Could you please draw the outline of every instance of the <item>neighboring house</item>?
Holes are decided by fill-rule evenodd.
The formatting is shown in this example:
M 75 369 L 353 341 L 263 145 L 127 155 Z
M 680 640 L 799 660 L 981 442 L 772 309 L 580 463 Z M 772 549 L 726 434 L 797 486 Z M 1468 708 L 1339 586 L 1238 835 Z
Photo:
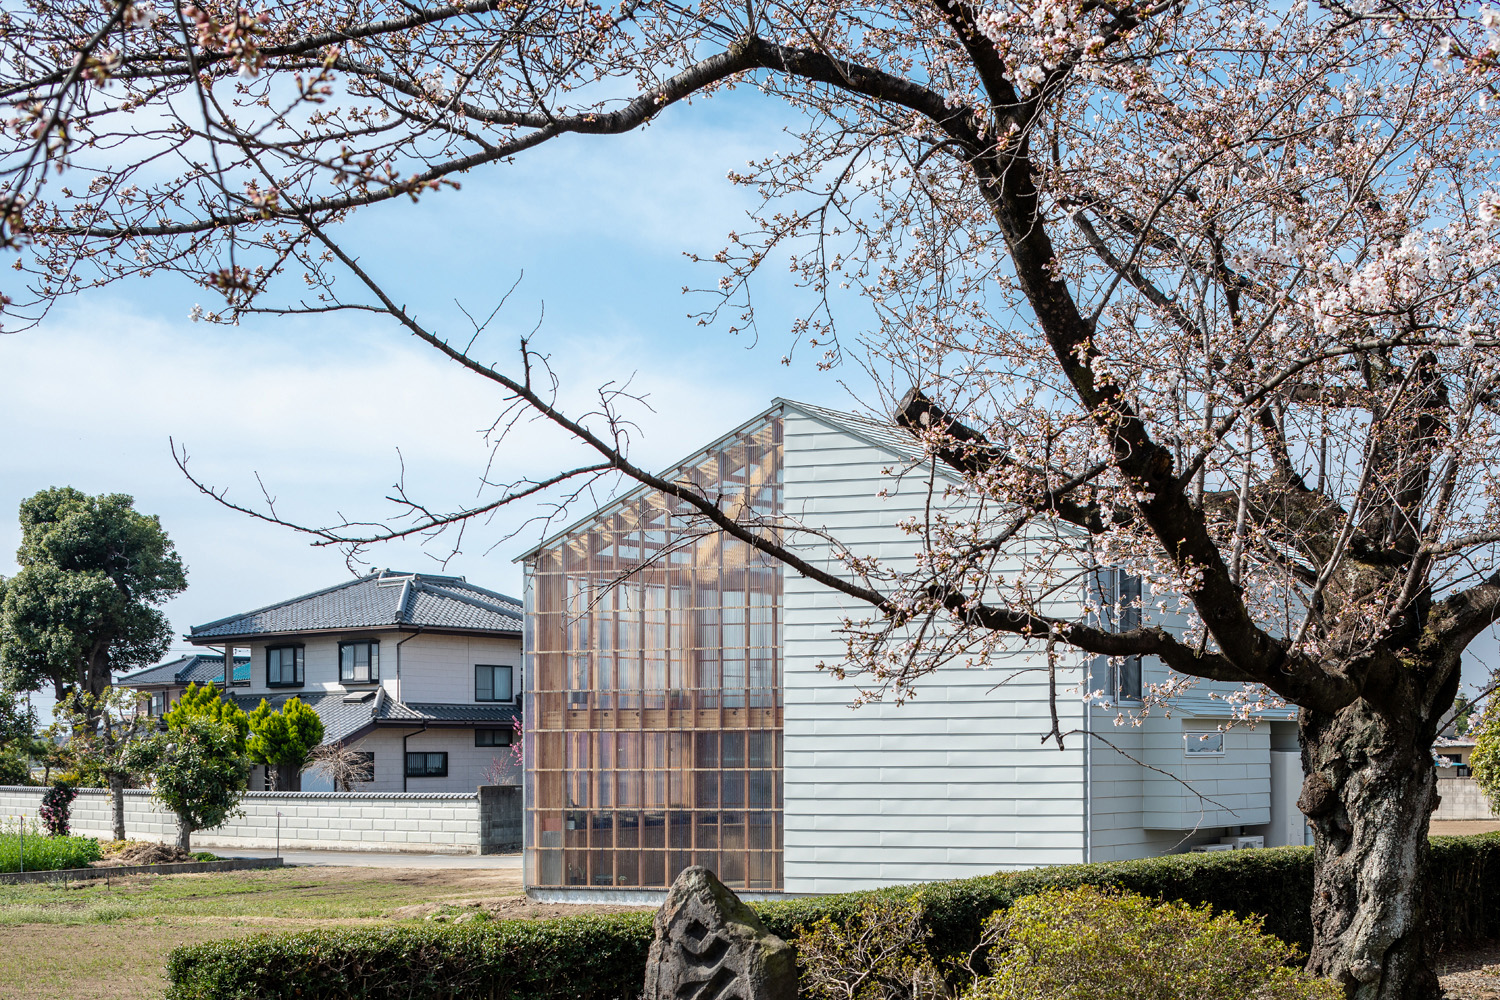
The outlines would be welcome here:
M 473 791 L 479 784 L 519 783 L 519 772 L 510 762 L 514 722 L 520 713 L 522 608 L 517 601 L 454 577 L 384 570 L 322 590 L 193 628 L 187 639 L 196 645 L 248 651 L 248 680 L 232 690 L 236 701 L 248 712 L 266 698 L 277 708 L 295 695 L 316 710 L 325 725 L 324 743 L 340 743 L 372 755 L 373 778 L 354 787 L 359 791 Z M 310 774 L 303 777 L 302 790 L 332 790 Z M 264 769 L 257 767 L 251 787 L 264 788 Z
M 1152 659 L 1117 666 L 1073 652 L 1058 655 L 1061 730 L 1096 730 L 1101 738 L 1069 737 L 1065 751 L 1038 741 L 1051 728 L 1045 651 L 1015 643 L 981 667 L 946 666 L 919 683 L 919 696 L 903 705 L 876 703 L 851 711 L 856 685 L 819 668 L 844 661 L 843 621 L 869 611 L 715 530 L 677 501 L 642 487 L 524 553 L 527 621 L 526 887 L 536 897 L 578 898 L 580 893 L 661 890 L 688 864 L 707 865 L 732 887 L 746 892 L 820 893 L 1041 865 L 1144 857 L 1251 834 L 1271 844 L 1303 841 L 1305 827 L 1294 805 L 1301 783 L 1295 725 L 1284 708 L 1226 732 L 1228 686 L 1201 682 L 1167 714 L 1157 709 L 1137 727 L 1113 725 L 1119 709 L 1106 704 L 1087 711 L 1077 693 L 1084 681 L 1125 708 L 1168 672 Z M 917 544 L 898 524 L 930 504 L 929 474 L 940 478 L 905 431 L 879 422 L 787 400 L 775 404 L 664 475 L 696 484 L 731 510 L 788 526 L 788 539 L 802 556 L 837 573 L 844 571 L 817 531 L 896 566 L 911 566 Z M 1080 613 L 1082 585 L 1057 611 Z M 1128 576 L 1113 574 L 1103 587 L 1139 587 Z
M 134 689 L 141 695 L 138 712 L 159 717 L 171 708 L 190 684 L 206 685 L 215 683 L 221 690 L 225 688 L 224 658 L 221 653 L 216 655 L 190 654 L 123 676 L 116 681 L 116 686 Z M 248 656 L 235 656 L 231 688 L 242 688 L 248 686 L 250 677 L 250 664 Z
M 1471 778 L 1471 758 L 1476 745 L 1473 737 L 1469 736 L 1454 737 L 1441 735 L 1436 738 L 1433 748 L 1434 762 L 1439 769 L 1438 773 L 1440 778 Z

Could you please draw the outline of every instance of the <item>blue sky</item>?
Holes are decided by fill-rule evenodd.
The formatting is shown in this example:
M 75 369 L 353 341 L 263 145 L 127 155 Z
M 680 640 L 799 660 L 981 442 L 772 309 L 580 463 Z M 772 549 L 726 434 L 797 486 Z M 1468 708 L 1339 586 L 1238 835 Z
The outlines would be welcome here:
M 257 320 L 236 328 L 190 322 L 192 305 L 216 306 L 207 293 L 176 279 L 134 280 L 61 305 L 38 330 L 0 338 L 0 419 L 9 430 L 0 477 L 0 573 L 13 572 L 18 532 L 12 512 L 22 498 L 50 484 L 133 494 L 139 509 L 159 515 L 189 567 L 189 589 L 166 608 L 176 630 L 336 582 L 348 575 L 342 553 L 222 508 L 196 490 L 173 466 L 168 439 L 187 445 L 195 473 L 241 502 L 258 499 L 257 472 L 288 516 L 314 523 L 391 513 L 383 499 L 400 472 L 399 450 L 413 494 L 443 509 L 472 501 L 489 453 L 481 433 L 499 413 L 497 392 L 391 324 L 362 314 Z M 778 394 L 846 408 L 853 401 L 839 382 L 850 373 L 819 374 L 807 350 L 783 366 L 793 293 L 781 270 L 757 288 L 766 319 L 760 341 L 688 318 L 708 301 L 680 289 L 713 285 L 719 272 L 686 259 L 685 252 L 715 252 L 730 229 L 743 229 L 752 195 L 729 184 L 725 173 L 784 141 L 765 104 L 716 117 L 702 104 L 678 108 L 648 130 L 618 139 L 568 139 L 483 175 L 465 176 L 462 190 L 377 206 L 345 228 L 344 238 L 393 293 L 441 332 L 467 335 L 455 298 L 474 314 L 488 313 L 519 276 L 522 282 L 475 352 L 515 370 L 516 341 L 542 321 L 532 348 L 551 354 L 568 408 L 583 413 L 599 384 L 630 379 L 655 409 L 632 408 L 642 428 L 632 453 L 649 467 L 662 466 L 747 419 Z M 510 560 L 538 538 L 535 528 L 504 542 L 513 519 L 504 518 L 471 534 L 459 556 L 440 569 L 444 546 L 387 545 L 369 553 L 376 565 L 461 574 L 482 585 L 516 595 L 521 572 Z M 568 445 L 543 425 L 531 425 L 502 445 L 493 475 L 504 479 L 552 471 Z
M 347 578 L 343 553 L 223 508 L 198 492 L 173 466 L 168 438 L 187 446 L 197 475 L 244 503 L 258 499 L 257 474 L 292 519 L 323 524 L 344 516 L 374 519 L 392 512 L 382 499 L 400 472 L 399 448 L 414 496 L 442 509 L 470 502 L 490 453 L 481 434 L 499 409 L 491 389 L 390 324 L 358 314 L 251 322 L 236 328 L 191 323 L 191 306 L 215 307 L 207 293 L 181 282 L 153 278 L 63 303 L 38 330 L 0 338 L 0 421 L 8 432 L 0 476 L 0 573 L 11 573 L 18 533 L 13 514 L 21 498 L 52 484 L 134 495 L 139 509 L 159 515 L 188 566 L 190 588 L 166 607 L 176 631 Z M 751 416 L 778 395 L 844 408 L 871 394 L 864 375 L 852 367 L 819 373 L 805 344 L 785 366 L 792 312 L 802 301 L 781 268 L 771 268 L 755 288 L 761 315 L 760 341 L 688 317 L 707 302 L 680 289 L 713 285 L 720 272 L 685 259 L 687 251 L 712 255 L 730 230 L 743 228 L 754 194 L 730 185 L 725 173 L 788 142 L 775 106 L 746 94 L 674 109 L 647 129 L 616 139 L 563 139 L 503 167 L 463 178 L 463 190 L 375 207 L 346 227 L 345 239 L 395 296 L 444 333 L 464 330 L 455 297 L 476 314 L 487 313 L 523 271 L 525 277 L 479 350 L 512 367 L 516 342 L 545 315 L 533 346 L 551 354 L 569 408 L 581 412 L 598 384 L 631 377 L 656 409 L 635 408 L 642 429 L 632 454 L 647 467 L 661 467 Z M 390 544 L 369 554 L 377 566 L 456 573 L 486 587 L 517 595 L 520 573 L 510 559 L 538 539 L 535 527 L 506 540 L 517 519 L 506 516 L 469 534 L 460 554 L 440 568 L 444 545 Z M 498 454 L 498 478 L 549 473 L 569 446 L 544 426 L 524 427 Z

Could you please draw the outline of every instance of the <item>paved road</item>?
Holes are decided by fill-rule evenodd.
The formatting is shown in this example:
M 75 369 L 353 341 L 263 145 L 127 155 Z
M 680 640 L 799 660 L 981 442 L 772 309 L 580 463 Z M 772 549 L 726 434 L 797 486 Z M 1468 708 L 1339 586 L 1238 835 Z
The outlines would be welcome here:
M 281 855 L 288 864 L 305 865 L 438 869 L 478 869 L 519 870 L 521 866 L 521 854 L 481 855 L 468 855 L 299 850 L 282 850 Z M 204 848 L 221 857 L 228 858 L 265 858 L 274 856 L 276 851 L 268 849 L 230 848 Z

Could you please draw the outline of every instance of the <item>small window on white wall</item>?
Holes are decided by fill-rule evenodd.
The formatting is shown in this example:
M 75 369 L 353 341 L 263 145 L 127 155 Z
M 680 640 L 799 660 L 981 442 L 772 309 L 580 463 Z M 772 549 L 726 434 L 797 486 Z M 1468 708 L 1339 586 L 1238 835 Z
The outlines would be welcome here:
M 1131 632 L 1141 626 L 1142 580 L 1120 569 L 1109 568 L 1098 571 L 1099 596 L 1103 622 L 1110 631 L 1117 633 Z M 1141 701 L 1143 693 L 1142 662 L 1140 655 L 1111 657 L 1108 684 L 1108 695 L 1115 701 Z
M 475 665 L 475 701 L 494 701 L 509 702 L 513 700 L 512 681 L 512 670 L 511 666 L 491 665 Z
M 339 643 L 340 683 L 373 683 L 379 680 L 379 641 L 355 641 Z
M 1224 734 L 1220 731 L 1191 731 L 1184 734 L 1185 752 L 1188 756 L 1222 756 L 1224 752 Z

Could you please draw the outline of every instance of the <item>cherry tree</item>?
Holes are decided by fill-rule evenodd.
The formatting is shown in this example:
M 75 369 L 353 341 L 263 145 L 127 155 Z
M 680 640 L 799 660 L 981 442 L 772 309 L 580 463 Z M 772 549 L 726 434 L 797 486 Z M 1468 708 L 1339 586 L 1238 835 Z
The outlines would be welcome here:
M 1496 480 L 1500 378 L 1496 316 L 1496 57 L 1500 16 L 1464 3 L 1369 0 L 1051 0 L 840 3 L 481 0 L 443 4 L 324 0 L 257 7 L 34 0 L 0 21 L 0 85 L 10 102 L 0 233 L 23 277 L 5 300 L 11 329 L 37 321 L 59 297 L 130 276 L 184 275 L 220 295 L 201 319 L 226 323 L 254 313 L 375 311 L 496 387 L 506 422 L 537 413 L 571 433 L 595 457 L 542 479 L 500 485 L 478 506 L 441 514 L 408 499 L 391 526 L 318 528 L 322 542 L 356 543 L 439 531 L 513 502 L 575 494 L 598 476 L 621 475 L 684 499 L 705 519 L 870 608 L 848 624 L 849 664 L 866 690 L 901 695 L 944 661 L 1016 642 L 1162 660 L 1180 680 L 1230 681 L 1250 704 L 1279 699 L 1297 707 L 1307 779 L 1299 802 L 1317 832 L 1312 968 L 1361 998 L 1420 998 L 1436 993 L 1425 881 L 1428 818 L 1437 801 L 1429 745 L 1457 690 L 1462 649 L 1500 617 Z M 563 413 L 546 360 L 524 342 L 514 365 L 491 364 L 417 316 L 343 238 L 340 222 L 387 202 L 458 197 L 459 175 L 504 165 L 562 136 L 609 137 L 731 88 L 785 103 L 804 123 L 795 143 L 731 176 L 764 199 L 753 224 L 712 257 L 726 324 L 754 323 L 744 295 L 765 265 L 790 263 L 808 298 L 793 334 L 834 366 L 853 360 L 883 374 L 883 398 L 868 405 L 908 428 L 930 459 L 959 473 L 942 513 L 909 527 L 923 554 L 914 570 L 849 558 L 842 573 L 806 561 L 780 534 L 630 460 L 624 394 L 607 390 L 590 416 Z M 1122 630 L 1057 614 L 1057 595 L 1117 566 L 1144 579 L 1143 624 Z M 856 334 L 840 323 L 848 291 L 863 295 Z

